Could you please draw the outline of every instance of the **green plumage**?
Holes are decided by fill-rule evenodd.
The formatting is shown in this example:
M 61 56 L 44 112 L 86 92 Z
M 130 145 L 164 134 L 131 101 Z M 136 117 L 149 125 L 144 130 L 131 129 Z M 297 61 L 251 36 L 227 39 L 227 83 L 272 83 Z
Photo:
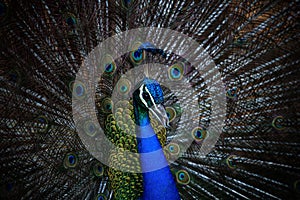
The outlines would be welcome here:
M 111 184 L 111 189 L 114 190 L 114 197 L 117 199 L 136 199 L 141 196 L 143 191 L 142 184 L 142 174 L 138 173 L 132 173 L 129 171 L 133 172 L 140 168 L 139 156 L 134 157 L 135 154 L 130 154 L 131 157 L 127 158 L 124 153 L 125 150 L 137 153 L 137 142 L 135 132 L 135 126 L 134 119 L 132 102 L 126 101 L 119 101 L 116 105 L 116 110 L 115 115 L 110 113 L 106 116 L 105 125 L 105 133 L 111 142 L 119 148 L 119 150 L 110 152 L 110 156 L 109 161 L 111 167 L 107 169 L 108 173 L 109 180 Z M 151 124 L 155 131 L 162 145 L 166 144 L 166 131 L 164 127 L 158 123 L 159 122 L 150 116 L 151 118 Z M 119 170 L 114 169 L 114 167 L 119 168 L 125 169 L 130 172 L 123 172 Z M 105 104 L 101 105 L 105 107 Z

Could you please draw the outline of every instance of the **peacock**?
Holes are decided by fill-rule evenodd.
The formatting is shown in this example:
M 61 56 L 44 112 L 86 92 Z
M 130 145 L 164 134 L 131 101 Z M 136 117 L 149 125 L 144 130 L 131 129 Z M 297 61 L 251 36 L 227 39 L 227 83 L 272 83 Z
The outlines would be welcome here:
M 201 1 L 91 0 L 40 0 L 0 0 L 0 172 L 0 199 L 44 199 L 143 200 L 164 199 L 168 200 L 217 199 L 300 199 L 299 79 L 299 0 L 286 1 L 206 0 Z

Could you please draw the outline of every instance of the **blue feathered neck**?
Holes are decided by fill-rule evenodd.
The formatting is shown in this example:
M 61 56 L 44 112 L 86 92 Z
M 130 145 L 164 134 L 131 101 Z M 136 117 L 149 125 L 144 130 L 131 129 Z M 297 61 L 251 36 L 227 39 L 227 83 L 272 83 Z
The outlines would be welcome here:
M 143 195 L 140 199 L 147 200 L 160 200 L 164 199 L 169 200 L 181 200 L 173 177 L 168 165 L 161 146 L 159 141 L 150 123 L 150 119 L 148 109 L 138 103 L 137 98 L 133 98 L 134 112 L 136 124 L 138 125 L 136 131 L 138 139 L 137 138 L 138 146 L 138 151 L 140 154 L 140 160 L 141 166 L 143 173 Z M 167 167 L 165 167 L 154 171 L 150 170 L 158 164 L 162 164 Z M 151 155 L 145 153 L 156 151 L 158 153 Z

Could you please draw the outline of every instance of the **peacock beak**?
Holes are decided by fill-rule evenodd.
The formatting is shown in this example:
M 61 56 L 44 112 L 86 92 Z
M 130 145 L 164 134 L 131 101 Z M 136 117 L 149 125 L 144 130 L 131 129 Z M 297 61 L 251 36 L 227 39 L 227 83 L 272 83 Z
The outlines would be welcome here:
M 169 128 L 170 127 L 169 123 L 169 119 L 167 115 L 166 111 L 163 105 L 161 104 L 157 104 L 153 106 L 151 107 L 153 108 L 149 108 L 149 110 L 152 114 L 154 116 L 158 119 L 165 128 Z

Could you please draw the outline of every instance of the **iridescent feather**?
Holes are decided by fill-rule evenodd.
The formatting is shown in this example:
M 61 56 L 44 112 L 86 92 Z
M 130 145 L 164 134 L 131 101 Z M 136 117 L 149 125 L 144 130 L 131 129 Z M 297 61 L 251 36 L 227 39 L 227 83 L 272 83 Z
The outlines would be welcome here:
M 145 1 L 141 0 L 121 1 L 86 1 L 68 0 L 54 1 L 50 0 L 32 1 L 0 0 L 0 166 L 0 199 L 136 199 L 143 194 L 143 179 L 140 173 L 123 172 L 107 166 L 95 158 L 79 136 L 79 128 L 94 142 L 92 146 L 94 152 L 108 152 L 107 147 L 99 137 L 99 130 L 93 120 L 78 122 L 82 127 L 77 127 L 72 114 L 72 97 L 95 105 L 99 124 L 111 142 L 123 149 L 137 151 L 137 142 L 133 130 L 133 113 L 132 100 L 115 101 L 113 91 L 117 91 L 119 97 L 131 96 L 137 82 L 149 75 L 159 82 L 186 83 L 193 91 L 180 89 L 178 83 L 171 87 L 161 84 L 164 93 L 166 110 L 171 125 L 166 129 L 152 116 L 151 124 L 159 138 L 180 195 L 181 199 L 299 199 L 300 187 L 299 91 L 299 1 L 217 1 Z M 76 74 L 81 68 L 85 59 L 97 45 L 122 32 L 143 27 L 155 27 L 173 30 L 184 34 L 199 43 L 215 63 L 215 67 L 210 71 L 197 70 L 196 66 L 184 58 L 202 55 L 199 51 L 189 51 L 184 48 L 184 42 L 175 37 L 161 37 L 157 32 L 158 44 L 153 44 L 146 38 L 139 38 L 133 41 L 118 41 L 108 49 L 127 42 L 131 52 L 117 57 L 111 51 L 100 58 L 102 65 L 94 66 L 104 73 L 98 77 L 94 102 L 90 103 L 88 93 L 89 85 L 76 80 Z M 225 122 L 214 148 L 205 157 L 200 154 L 205 140 L 213 135 L 209 130 L 212 120 L 224 116 Z M 226 99 L 226 113 L 211 117 L 216 110 L 213 100 L 218 94 L 214 93 L 208 85 L 216 83 L 218 77 L 213 75 L 214 70 L 219 72 L 223 85 L 222 91 Z M 129 169 L 140 168 L 139 157 L 131 158 L 132 164 L 123 156 L 124 152 L 111 152 L 106 162 Z M 144 73 L 136 73 L 141 66 L 148 66 Z M 166 50 L 174 48 L 182 52 L 177 54 Z M 194 140 L 186 149 L 188 137 Z M 160 64 L 164 66 L 159 74 L 156 70 Z M 186 113 L 191 107 L 194 111 L 190 116 Z M 136 80 L 129 78 L 135 73 Z M 186 134 L 187 127 L 192 130 Z M 85 106 L 74 109 L 82 110 Z

